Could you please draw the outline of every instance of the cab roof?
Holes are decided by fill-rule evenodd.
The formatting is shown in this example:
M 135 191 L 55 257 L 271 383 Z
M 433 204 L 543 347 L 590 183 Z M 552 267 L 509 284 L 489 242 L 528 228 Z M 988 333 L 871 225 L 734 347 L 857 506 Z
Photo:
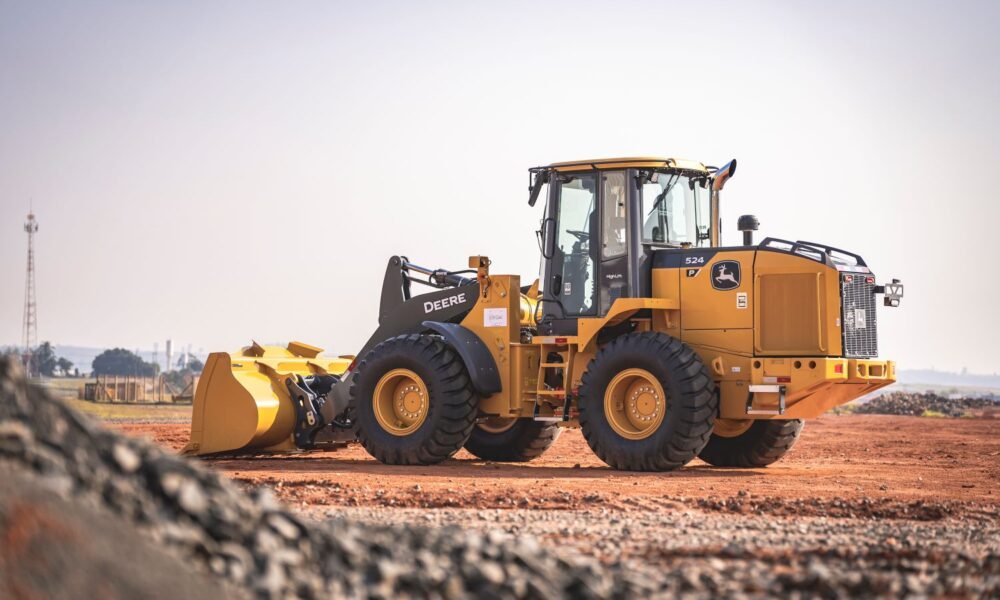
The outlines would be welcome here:
M 712 173 L 716 169 L 708 167 L 700 162 L 683 159 L 658 157 L 625 157 L 621 158 L 609 158 L 552 163 L 548 168 L 559 172 L 566 172 L 599 169 L 648 168 L 678 169 L 707 173 Z

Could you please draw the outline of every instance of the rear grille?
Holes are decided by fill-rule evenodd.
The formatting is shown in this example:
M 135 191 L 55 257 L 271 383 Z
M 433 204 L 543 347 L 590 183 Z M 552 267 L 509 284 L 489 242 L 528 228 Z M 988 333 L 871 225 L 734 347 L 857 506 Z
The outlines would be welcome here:
M 841 288 L 844 356 L 849 357 L 869 358 L 878 356 L 877 339 L 877 322 L 875 289 L 874 279 L 870 284 L 865 276 L 841 274 Z

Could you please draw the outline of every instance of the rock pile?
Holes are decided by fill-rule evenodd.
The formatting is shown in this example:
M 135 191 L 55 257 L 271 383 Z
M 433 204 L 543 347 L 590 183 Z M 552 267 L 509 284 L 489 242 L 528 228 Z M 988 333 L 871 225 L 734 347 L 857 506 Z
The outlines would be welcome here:
M 853 412 L 857 414 L 878 414 L 920 416 L 926 413 L 934 413 L 951 417 L 959 417 L 964 416 L 975 410 L 992 409 L 1000 410 L 1000 399 L 987 397 L 978 397 L 946 398 L 933 393 L 918 393 L 890 392 L 854 406 Z
M 456 528 L 430 530 L 416 527 L 360 526 L 341 519 L 312 523 L 285 509 L 264 489 L 247 496 L 230 482 L 199 464 L 168 454 L 149 443 L 108 432 L 23 380 L 14 361 L 0 361 L 0 465 L 25 472 L 65 501 L 90 505 L 115 521 L 120 529 L 134 529 L 181 558 L 194 571 L 221 579 L 236 590 L 246 590 L 259 597 L 432 597 L 453 598 L 484 595 L 506 597 L 624 597 L 653 592 L 654 581 L 602 568 L 592 561 L 566 559 L 543 550 L 532 538 L 510 539 L 502 535 L 464 532 Z M 125 547 L 120 560 L 130 560 Z M 67 574 L 53 571 L 54 579 Z

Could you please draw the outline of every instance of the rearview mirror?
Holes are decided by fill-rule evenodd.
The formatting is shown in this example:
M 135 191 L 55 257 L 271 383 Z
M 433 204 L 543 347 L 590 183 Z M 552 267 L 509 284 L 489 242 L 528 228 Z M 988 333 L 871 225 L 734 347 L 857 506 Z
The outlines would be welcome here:
M 548 171 L 537 171 L 533 184 L 531 185 L 528 204 L 533 207 L 536 203 L 542 188 L 549 180 L 549 176 Z

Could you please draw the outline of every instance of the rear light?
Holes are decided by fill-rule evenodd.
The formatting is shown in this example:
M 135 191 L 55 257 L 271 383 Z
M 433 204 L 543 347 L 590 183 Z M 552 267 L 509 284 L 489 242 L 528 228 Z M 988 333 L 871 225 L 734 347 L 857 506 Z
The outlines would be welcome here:
M 867 284 L 874 284 L 875 282 L 875 278 L 870 276 L 865 278 L 867 279 L 865 280 Z
M 786 376 L 784 377 L 777 377 L 776 381 L 778 382 L 776 383 L 791 383 L 791 377 Z
M 568 340 L 564 337 L 556 337 L 554 341 L 555 344 L 566 344 Z
M 844 372 L 844 366 L 841 362 L 841 364 L 836 364 L 834 367 L 834 373 L 841 374 L 845 373 Z
M 845 275 L 844 280 L 845 278 L 845 282 L 850 283 L 854 282 L 853 281 L 853 276 L 851 275 Z

